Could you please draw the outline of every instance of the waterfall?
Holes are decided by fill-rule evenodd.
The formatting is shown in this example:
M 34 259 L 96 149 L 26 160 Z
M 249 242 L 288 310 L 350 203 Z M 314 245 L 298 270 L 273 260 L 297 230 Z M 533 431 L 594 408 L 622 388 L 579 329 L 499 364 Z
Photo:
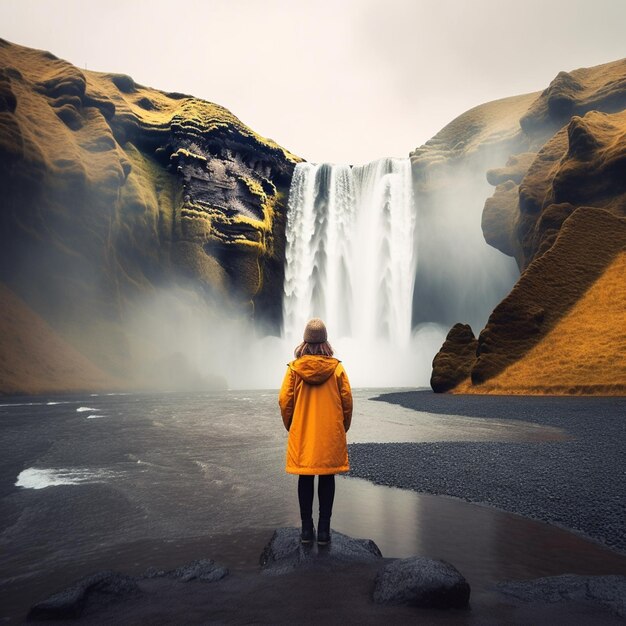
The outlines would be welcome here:
M 406 347 L 411 338 L 411 310 L 416 261 L 415 240 L 415 212 L 409 159 L 385 158 L 362 166 L 302 163 L 297 165 L 293 175 L 289 198 L 286 231 L 286 257 L 283 312 L 285 338 L 298 342 L 308 318 L 320 317 L 326 322 L 331 339 L 351 338 L 365 346 L 381 341 L 393 346 Z

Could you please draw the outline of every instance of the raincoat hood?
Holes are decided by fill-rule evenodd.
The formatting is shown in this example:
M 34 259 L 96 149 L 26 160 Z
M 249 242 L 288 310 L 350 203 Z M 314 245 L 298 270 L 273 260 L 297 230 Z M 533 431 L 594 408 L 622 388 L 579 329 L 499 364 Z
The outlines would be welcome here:
M 338 359 L 321 355 L 304 355 L 289 363 L 289 368 L 295 372 L 307 383 L 313 385 L 319 385 L 324 383 L 335 371 L 339 363 Z

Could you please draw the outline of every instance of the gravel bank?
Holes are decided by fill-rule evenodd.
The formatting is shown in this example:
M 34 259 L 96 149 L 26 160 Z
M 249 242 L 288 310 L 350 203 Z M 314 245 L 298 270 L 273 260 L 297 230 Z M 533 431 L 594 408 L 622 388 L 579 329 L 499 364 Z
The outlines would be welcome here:
M 367 479 L 375 483 L 434 494 L 443 494 L 485 504 L 574 530 L 626 554 L 626 398 L 461 396 L 437 395 L 427 391 L 383 394 L 375 399 L 430 413 L 528 421 L 563 429 L 569 437 L 568 441 L 527 443 L 505 442 L 370 443 L 350 445 L 351 476 Z

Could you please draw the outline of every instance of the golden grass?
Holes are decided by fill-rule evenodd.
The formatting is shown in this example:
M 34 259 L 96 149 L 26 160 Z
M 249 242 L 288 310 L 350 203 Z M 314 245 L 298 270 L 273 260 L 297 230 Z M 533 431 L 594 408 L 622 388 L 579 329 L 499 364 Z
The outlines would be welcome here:
M 545 337 L 522 358 L 485 383 L 472 386 L 468 380 L 456 387 L 453 393 L 485 394 L 589 394 L 626 395 L 626 291 L 626 251 L 620 252 L 603 274 Z
M 436 166 L 440 164 L 448 164 L 450 160 L 468 156 L 492 145 L 497 146 L 513 139 L 520 134 L 519 120 L 539 96 L 540 91 L 511 97 L 482 104 L 467 111 L 453 120 L 424 145 L 417 148 L 410 154 L 413 165 Z

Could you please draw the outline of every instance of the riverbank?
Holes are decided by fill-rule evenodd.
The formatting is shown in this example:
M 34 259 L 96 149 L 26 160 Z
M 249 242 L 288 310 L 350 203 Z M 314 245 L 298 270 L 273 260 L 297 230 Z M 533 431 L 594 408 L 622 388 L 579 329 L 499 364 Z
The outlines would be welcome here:
M 278 413 L 275 390 L 175 394 L 83 395 L 17 398 L 1 404 L 0 477 L 0 623 L 22 623 L 30 607 L 80 579 L 108 569 L 139 578 L 150 568 L 169 570 L 198 559 L 213 559 L 229 568 L 231 575 L 216 583 L 147 580 L 138 582 L 145 593 L 83 618 L 83 623 L 280 623 L 408 622 L 416 613 L 405 607 L 379 607 L 370 603 L 375 566 L 360 566 L 321 576 L 299 571 L 278 580 L 259 575 L 259 557 L 275 528 L 296 525 L 299 519 L 296 491 L 297 478 L 284 472 L 286 434 Z M 465 576 L 472 588 L 470 612 L 418 613 L 420 619 L 436 624 L 553 624 L 565 609 L 569 623 L 602 624 L 619 622 L 599 606 L 542 606 L 501 597 L 493 588 L 500 582 L 526 580 L 569 573 L 585 576 L 626 573 L 626 556 L 548 524 L 460 500 L 381 486 L 353 477 L 338 477 L 332 528 L 346 535 L 373 539 L 387 559 L 417 555 L 449 561 Z M 568 443 L 573 437 L 566 418 L 548 426 L 535 423 L 527 410 L 534 402 L 516 404 L 519 420 L 493 410 L 477 411 L 460 397 L 424 396 L 421 401 L 433 403 L 421 412 L 369 399 L 390 390 L 354 389 L 355 413 L 348 440 L 365 445 L 400 442 L 430 445 L 454 444 L 541 445 Z M 306 597 L 285 590 L 306 589 Z
M 472 441 L 413 442 L 409 443 L 360 443 L 350 445 L 351 475 L 379 484 L 432 494 L 452 496 L 476 503 L 485 504 L 575 531 L 622 553 L 626 553 L 626 453 L 624 449 L 626 438 L 626 398 L 461 396 L 436 395 L 429 391 L 406 391 L 379 395 L 376 399 L 433 415 L 453 415 L 507 421 L 514 425 L 521 420 L 546 427 L 562 429 L 565 440 L 525 442 Z

